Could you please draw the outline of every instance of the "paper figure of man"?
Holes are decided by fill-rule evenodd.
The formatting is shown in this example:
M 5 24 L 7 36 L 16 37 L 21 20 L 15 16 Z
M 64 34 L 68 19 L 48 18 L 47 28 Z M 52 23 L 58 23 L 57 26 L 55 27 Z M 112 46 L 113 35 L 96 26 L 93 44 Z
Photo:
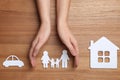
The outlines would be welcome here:
M 50 59 L 48 55 L 48 52 L 46 51 L 44 51 L 43 54 L 42 58 L 41 58 L 43 65 L 44 68 L 48 68 L 48 66 Z
M 60 62 L 62 59 L 62 68 L 67 68 L 67 64 L 69 59 L 69 57 L 67 53 L 67 50 L 63 50 L 62 53 L 62 57 L 61 55 Z

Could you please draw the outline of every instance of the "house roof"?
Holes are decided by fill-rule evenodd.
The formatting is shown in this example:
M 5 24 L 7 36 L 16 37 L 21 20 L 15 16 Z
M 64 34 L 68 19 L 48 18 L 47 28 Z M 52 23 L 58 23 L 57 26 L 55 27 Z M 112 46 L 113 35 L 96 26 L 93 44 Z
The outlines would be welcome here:
M 92 40 L 91 44 L 88 49 L 92 49 L 92 48 L 96 49 L 94 48 L 98 49 L 102 49 L 103 51 L 103 49 L 107 50 L 110 49 L 108 50 L 112 49 L 116 49 L 119 50 L 119 48 L 109 40 L 105 37 L 104 36 L 98 40 L 97 40 L 94 44 Z

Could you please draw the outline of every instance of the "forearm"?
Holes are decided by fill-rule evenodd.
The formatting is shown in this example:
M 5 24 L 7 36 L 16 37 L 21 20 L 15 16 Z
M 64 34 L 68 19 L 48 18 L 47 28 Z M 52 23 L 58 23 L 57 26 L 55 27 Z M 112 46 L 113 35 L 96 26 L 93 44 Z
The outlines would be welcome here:
M 71 54 L 75 57 L 74 63 L 75 67 L 78 66 L 79 60 L 79 55 L 78 57 L 79 50 L 76 39 L 74 37 L 71 33 L 68 27 L 69 27 L 68 22 L 68 14 L 70 6 L 70 1 L 72 0 L 57 0 L 57 27 L 58 33 L 62 42 L 64 43 L 69 50 Z
M 67 22 L 68 20 L 68 14 L 70 6 L 70 4 L 71 0 L 57 0 L 57 23 L 60 24 L 64 22 Z
M 50 0 L 35 0 L 37 1 L 37 5 L 39 14 L 41 21 L 40 30 L 39 28 L 38 34 L 37 34 L 35 39 L 34 40 L 30 49 L 29 57 L 33 68 L 34 66 L 35 68 L 36 62 L 35 61 L 35 57 L 38 55 L 39 51 L 39 50 L 45 43 L 48 39 L 50 34 L 50 30 L 51 32 L 50 27 Z
M 45 24 L 43 23 L 47 24 L 45 23 L 50 24 L 50 0 L 37 0 L 37 5 L 39 14 L 41 21 L 41 23 Z

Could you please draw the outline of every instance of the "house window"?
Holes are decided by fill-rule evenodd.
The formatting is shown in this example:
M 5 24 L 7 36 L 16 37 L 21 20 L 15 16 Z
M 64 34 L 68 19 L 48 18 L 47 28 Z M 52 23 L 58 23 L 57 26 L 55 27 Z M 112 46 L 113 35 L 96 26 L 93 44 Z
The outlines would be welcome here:
M 99 57 L 98 60 L 98 62 L 103 62 L 103 58 L 101 57 Z
M 98 62 L 101 63 L 109 63 L 110 61 L 110 57 L 109 59 L 110 53 L 109 51 L 98 51 Z
M 105 56 L 110 56 L 110 55 L 109 51 L 105 51 Z
M 103 56 L 103 51 L 99 51 L 98 54 L 98 56 Z
M 110 58 L 106 57 L 105 60 L 106 63 L 110 62 Z

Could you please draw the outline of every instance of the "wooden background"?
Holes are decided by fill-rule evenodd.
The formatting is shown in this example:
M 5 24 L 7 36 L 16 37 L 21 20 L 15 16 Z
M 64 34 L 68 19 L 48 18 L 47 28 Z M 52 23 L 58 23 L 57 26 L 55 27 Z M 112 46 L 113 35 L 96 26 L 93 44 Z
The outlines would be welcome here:
M 105 36 L 109 39 L 119 47 L 120 47 L 120 37 L 119 39 L 120 33 L 120 0 L 72 0 L 71 5 L 69 17 L 69 22 L 71 31 L 72 31 L 76 38 L 79 44 L 80 53 L 79 55 L 80 59 L 79 66 L 76 70 L 72 67 L 73 63 L 73 58 L 70 54 L 70 61 L 68 65 L 68 69 L 51 69 L 50 67 L 47 69 L 43 69 L 42 66 L 40 59 L 44 50 L 48 51 L 50 57 L 57 58 L 61 56 L 62 49 L 66 49 L 66 48 L 59 39 L 56 31 L 55 6 L 55 0 L 51 0 L 51 10 L 52 32 L 48 41 L 45 45 L 41 48 L 40 53 L 37 57 L 36 60 L 37 65 L 35 69 L 31 69 L 29 61 L 28 56 L 28 54 L 31 43 L 35 36 L 39 27 L 40 22 L 38 16 L 35 0 L 0 0 L 0 80 L 120 80 L 120 51 L 118 51 L 118 69 L 90 69 L 89 64 L 89 52 L 88 48 L 89 46 L 89 42 L 91 39 L 95 40 L 95 41 L 99 39 L 100 37 Z M 25 66 L 21 68 L 15 67 L 4 68 L 2 65 L 3 61 L 5 60 L 7 56 L 12 55 L 10 54 L 14 54 L 17 55 L 20 59 L 24 61 L 25 65 Z

